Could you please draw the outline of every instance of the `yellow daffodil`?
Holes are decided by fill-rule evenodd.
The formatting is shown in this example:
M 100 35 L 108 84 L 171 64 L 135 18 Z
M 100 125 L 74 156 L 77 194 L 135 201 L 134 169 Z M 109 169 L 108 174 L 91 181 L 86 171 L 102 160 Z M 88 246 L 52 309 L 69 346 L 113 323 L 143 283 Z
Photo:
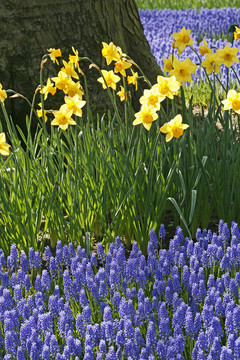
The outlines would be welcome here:
M 60 49 L 50 48 L 47 51 L 51 53 L 49 55 L 51 60 L 55 63 L 56 62 L 59 66 L 59 63 L 57 59 L 57 57 L 61 57 L 62 56 L 61 51 Z
M 75 83 L 75 82 L 71 80 L 71 81 L 68 82 L 64 90 L 63 90 L 65 94 L 66 94 L 70 97 L 74 97 L 77 94 L 80 99 L 81 99 L 84 93 L 83 89 L 80 83 L 80 82 Z
M 36 111 L 39 118 L 41 118 L 43 116 L 42 109 L 42 104 L 40 103 L 37 105 L 41 108 L 36 110 Z M 48 119 L 47 118 L 47 112 L 48 111 L 44 110 L 44 115 L 45 123 Z
M 215 73 L 219 73 L 220 70 L 221 60 L 219 57 L 218 53 L 207 53 L 206 55 L 206 59 L 203 61 L 201 65 L 204 67 L 206 67 L 206 71 L 208 75 L 209 74 L 214 71 Z
M 124 71 L 132 66 L 132 64 L 124 60 L 121 60 L 115 63 L 115 65 L 114 72 L 117 73 L 119 72 L 120 73 L 125 77 L 126 77 L 126 71 Z
M 5 99 L 7 98 L 7 94 L 5 90 L 2 88 L 2 84 L 0 82 L 0 101 L 4 104 Z
M 102 42 L 103 47 L 102 52 L 103 57 L 105 57 L 107 62 L 107 65 L 111 64 L 112 61 L 119 61 L 121 60 L 121 56 L 119 52 L 119 48 L 114 45 L 113 42 L 110 42 L 110 44 L 108 44 L 104 42 Z
M 135 89 L 137 92 L 138 84 L 138 73 L 133 71 L 131 68 L 132 76 L 128 76 L 127 79 L 128 84 L 131 84 L 135 85 Z
M 102 75 L 104 75 L 96 80 L 101 83 L 103 87 L 103 89 L 106 89 L 108 85 L 109 88 L 110 87 L 115 90 L 116 90 L 116 84 L 119 80 L 120 82 L 120 77 L 116 75 L 115 75 L 113 71 L 102 70 Z M 106 85 L 107 83 L 107 86 Z
M 65 73 L 70 77 L 72 77 L 76 79 L 79 79 L 79 77 L 75 70 L 74 69 L 74 64 L 69 61 L 67 64 L 67 62 L 63 60 L 64 67 L 61 68 L 61 71 Z
M 142 105 L 145 104 L 150 108 L 154 108 L 157 110 L 161 109 L 160 108 L 160 105 L 158 88 L 154 87 L 150 88 L 152 89 L 145 89 L 143 95 L 139 100 Z
M 237 58 L 238 48 L 236 47 L 230 47 L 227 43 L 223 49 L 218 49 L 217 52 L 218 55 L 222 64 L 224 64 L 227 68 L 231 67 L 233 63 L 235 63 L 239 62 L 239 59 Z
M 184 133 L 182 132 L 190 126 L 186 124 L 182 124 L 182 117 L 179 113 L 174 119 L 170 120 L 170 122 L 165 123 L 160 129 L 161 132 L 167 134 L 165 140 L 166 138 L 166 142 L 170 141 L 173 137 L 178 138 Z
M 182 51 L 184 50 L 186 46 L 190 46 L 193 45 L 194 41 L 190 38 L 191 31 L 190 29 L 186 29 L 185 26 L 180 30 L 182 31 L 174 33 L 172 35 L 175 41 L 174 42 L 174 48 L 177 48 L 179 56 L 180 56 Z
M 195 72 L 197 68 L 196 64 L 192 63 L 190 59 L 188 58 L 185 59 L 185 60 L 181 62 L 181 61 L 176 59 L 174 62 L 174 69 L 170 71 L 170 75 L 173 76 L 173 75 L 177 78 L 175 79 L 181 83 L 184 81 L 189 82 L 191 82 L 192 81 L 191 74 Z
M 53 77 L 52 80 L 53 81 L 55 82 L 55 86 L 60 90 L 64 90 L 70 82 L 72 82 L 71 78 L 65 73 L 63 71 L 59 71 L 57 77 Z
M 136 125 L 141 124 L 149 131 L 152 125 L 152 122 L 156 120 L 157 120 L 158 116 L 156 112 L 156 108 L 150 107 L 149 107 L 145 104 L 143 104 L 141 108 L 140 112 L 136 113 L 135 116 L 136 119 L 133 121 L 133 125 Z
M 77 116 L 82 117 L 82 108 L 86 103 L 86 101 L 84 101 L 80 98 L 79 98 L 77 94 L 73 97 L 65 96 L 65 102 L 67 106 L 68 110 L 72 110 L 73 114 L 75 114 Z
M 157 84 L 156 84 L 152 87 L 155 88 L 158 90 L 159 96 L 159 101 L 162 101 L 167 97 L 171 99 L 173 99 L 173 97 L 175 94 L 176 96 L 181 85 L 181 83 L 177 81 L 175 76 L 174 75 L 170 77 L 157 76 Z
M 127 100 L 127 95 L 125 94 L 124 87 L 122 86 L 120 86 L 120 90 L 121 89 L 118 93 L 117 91 L 117 94 L 120 98 L 121 101 Z
M 5 156 L 9 155 L 9 149 L 10 145 L 6 143 L 6 138 L 5 133 L 0 133 L 0 154 L 4 155 Z
M 206 40 L 203 39 L 203 46 L 202 44 L 199 48 L 199 53 L 200 51 L 201 56 L 203 56 L 208 53 L 213 53 L 211 49 L 209 48 L 207 43 Z
M 229 110 L 231 109 L 237 113 L 240 114 L 240 93 L 238 93 L 234 90 L 229 90 L 227 95 L 227 99 L 223 100 L 222 102 L 224 106 L 224 112 L 225 110 Z
M 75 68 L 77 68 L 79 72 L 80 70 L 79 63 L 80 59 L 78 54 L 78 50 L 76 50 L 72 45 L 72 50 L 74 54 L 74 55 L 69 54 L 69 60 L 73 65 L 74 63 Z
M 170 72 L 173 68 L 173 63 L 175 59 L 174 55 L 171 54 L 169 57 L 170 58 L 163 59 L 164 65 L 164 66 L 163 70 L 167 72 Z
M 40 91 L 43 95 L 44 93 L 44 100 L 46 100 L 48 96 L 49 93 L 51 93 L 51 95 L 55 95 L 56 91 L 56 86 L 55 88 L 53 83 L 51 83 L 51 79 L 49 78 L 48 77 L 46 86 L 43 87 Z
M 51 123 L 51 125 L 58 126 L 63 130 L 65 130 L 67 129 L 69 125 L 76 125 L 76 123 L 71 117 L 73 113 L 73 111 L 72 110 L 68 110 L 67 104 L 65 104 L 61 106 L 59 110 L 53 110 L 52 113 L 54 114 L 54 118 Z
M 240 42 L 240 27 L 239 29 L 236 25 L 235 27 L 234 38 L 235 40 L 239 40 Z

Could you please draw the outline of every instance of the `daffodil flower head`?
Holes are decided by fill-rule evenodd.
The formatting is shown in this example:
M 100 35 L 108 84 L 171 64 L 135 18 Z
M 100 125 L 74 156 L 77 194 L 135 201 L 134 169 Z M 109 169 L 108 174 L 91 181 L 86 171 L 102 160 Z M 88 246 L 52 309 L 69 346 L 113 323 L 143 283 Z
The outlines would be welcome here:
M 74 55 L 69 54 L 69 61 L 74 64 L 75 68 L 77 68 L 79 72 L 80 70 L 79 63 L 80 59 L 78 54 L 78 50 L 76 50 L 72 45 L 72 50 L 74 54 Z
M 206 67 L 206 71 L 208 75 L 209 74 L 213 72 L 218 73 L 220 72 L 221 59 L 218 54 L 217 52 L 215 53 L 207 53 L 206 55 L 206 59 L 203 61 L 201 65 L 204 67 Z
M 103 87 L 103 89 L 107 89 L 105 88 L 110 87 L 114 90 L 116 90 L 116 83 L 121 80 L 119 76 L 115 75 L 113 71 L 112 70 L 108 71 L 106 70 L 102 70 L 102 76 L 96 80 L 101 83 Z
M 59 63 L 57 59 L 57 57 L 61 57 L 62 56 L 60 48 L 58 49 L 53 48 L 49 48 L 47 51 L 51 54 L 49 54 L 51 60 L 55 63 L 56 62 L 59 66 Z
M 75 94 L 74 97 L 65 96 L 65 98 L 64 99 L 67 106 L 68 110 L 72 110 L 73 114 L 74 114 L 77 116 L 82 117 L 82 108 L 86 103 L 86 101 L 85 101 L 80 98 L 79 98 L 78 94 Z
M 132 84 L 135 85 L 135 89 L 137 92 L 138 84 L 138 72 L 134 72 L 131 68 L 132 76 L 128 76 L 127 79 L 128 84 Z
M 235 40 L 239 40 L 240 42 L 240 27 L 239 29 L 236 25 L 235 27 L 234 38 Z
M 161 109 L 160 108 L 160 103 L 159 99 L 160 95 L 159 96 L 158 88 L 157 87 L 153 87 L 150 89 L 145 89 L 143 95 L 139 100 L 142 105 L 145 104 L 150 108 L 154 108 L 157 110 Z
M 172 34 L 173 37 L 175 41 L 174 42 L 174 48 L 177 48 L 179 56 L 181 55 L 181 53 L 186 47 L 187 46 L 193 45 L 194 41 L 190 38 L 191 31 L 190 29 L 186 29 L 184 25 L 180 32 L 176 32 Z
M 3 156 L 7 156 L 9 155 L 9 151 L 10 145 L 6 143 L 6 138 L 5 133 L 0 133 L 0 154 L 5 155 Z
M 117 92 L 117 94 L 120 98 L 121 101 L 127 100 L 127 95 L 125 94 L 124 87 L 122 86 L 120 86 L 120 90 L 121 91 Z
M 43 95 L 44 93 L 44 100 L 46 100 L 48 96 L 49 92 L 51 95 L 55 95 L 56 91 L 56 86 L 55 88 L 53 83 L 52 83 L 50 78 L 48 78 L 47 81 L 46 87 L 45 85 L 40 91 Z
M 208 53 L 213 53 L 211 49 L 209 48 L 207 43 L 206 40 L 203 39 L 203 45 L 200 45 L 199 50 L 199 51 L 201 55 L 202 56 L 203 56 Z
M 239 62 L 239 59 L 237 58 L 238 48 L 236 47 L 230 47 L 227 43 L 223 49 L 219 49 L 218 48 L 217 53 L 222 64 L 224 64 L 227 68 L 231 67 L 233 63 L 235 63 Z
M 71 117 L 73 113 L 73 111 L 68 109 L 68 108 L 67 104 L 65 104 L 61 106 L 59 110 L 53 110 L 52 112 L 54 116 L 54 118 L 51 123 L 51 125 L 58 126 L 63 130 L 65 130 L 67 129 L 69 125 L 76 125 L 76 123 Z
M 52 81 L 56 82 L 55 83 L 55 86 L 60 90 L 64 90 L 71 81 L 72 83 L 72 80 L 67 74 L 62 71 L 59 71 L 57 77 L 52 77 Z
M 174 95 L 177 95 L 179 89 L 181 85 L 182 84 L 178 81 L 176 79 L 175 75 L 174 75 L 170 77 L 164 77 L 159 75 L 157 78 L 157 84 L 156 84 L 152 87 L 155 88 L 158 90 L 159 94 L 159 101 L 162 101 L 167 97 L 171 99 L 173 99 Z
M 176 59 L 174 62 L 174 66 L 173 70 L 170 71 L 170 75 L 172 76 L 174 75 L 175 76 L 177 81 L 181 83 L 184 81 L 189 82 L 191 82 L 192 81 L 191 74 L 195 72 L 197 68 L 196 64 L 192 63 L 190 59 L 187 57 L 186 59 L 181 62 L 180 60 Z
M 170 120 L 170 122 L 165 123 L 160 129 L 161 132 L 166 134 L 166 142 L 169 142 L 173 137 L 178 138 L 182 135 L 183 135 L 183 131 L 189 127 L 189 125 L 187 124 L 182 124 L 182 117 L 179 113 L 178 115 L 173 118 L 175 119 Z
M 40 103 L 37 105 L 41 108 L 36 110 L 37 114 L 38 117 L 41 118 L 43 117 L 42 107 L 42 103 Z M 44 118 L 46 123 L 48 119 L 46 113 L 47 115 L 47 110 L 44 109 Z
M 64 90 L 63 90 L 65 94 L 66 94 L 71 97 L 73 97 L 77 94 L 79 98 L 83 98 L 81 97 L 85 94 L 84 93 L 83 89 L 79 81 L 75 83 L 75 82 L 71 80 L 71 81 L 68 82 Z
M 222 102 L 224 106 L 224 111 L 232 109 L 234 111 L 239 114 L 240 114 L 240 93 L 237 93 L 235 90 L 231 89 L 233 90 L 229 90 L 227 95 L 227 99 L 223 100 Z
M 73 63 L 69 61 L 68 64 L 64 59 L 63 61 L 64 67 L 61 68 L 61 71 L 65 73 L 70 77 L 72 77 L 76 79 L 79 79 L 79 77 L 75 70 L 74 69 L 74 65 Z
M 110 44 L 108 44 L 104 42 L 102 42 L 103 47 L 102 51 L 102 55 L 106 58 L 107 64 L 108 65 L 110 65 L 112 61 L 119 61 L 121 60 L 121 56 L 119 52 L 119 48 L 121 50 L 119 47 L 115 46 L 113 42 L 110 42 Z
M 121 60 L 115 63 L 115 65 L 114 72 L 117 73 L 119 72 L 120 73 L 125 77 L 126 77 L 126 71 L 124 71 L 132 66 L 133 65 L 125 60 Z
M 2 88 L 2 84 L 0 82 L 0 100 L 3 104 L 4 106 L 4 102 L 7 97 L 7 95 L 6 91 Z
M 156 108 L 150 107 L 149 107 L 145 104 L 143 104 L 141 108 L 140 112 L 136 113 L 135 116 L 136 119 L 133 121 L 133 125 L 136 125 L 141 124 L 149 131 L 152 125 L 152 122 L 158 119 L 158 115 L 156 112 Z
M 171 54 L 169 57 L 170 58 L 163 59 L 164 65 L 163 71 L 164 70 L 166 72 L 170 72 L 173 68 L 173 63 L 175 59 L 174 55 Z

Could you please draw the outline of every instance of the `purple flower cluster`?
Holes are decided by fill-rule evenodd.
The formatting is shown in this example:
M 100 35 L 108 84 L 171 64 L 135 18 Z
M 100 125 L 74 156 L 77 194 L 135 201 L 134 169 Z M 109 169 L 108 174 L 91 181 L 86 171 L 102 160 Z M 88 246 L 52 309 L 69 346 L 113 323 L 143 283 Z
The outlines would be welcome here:
M 56 249 L 56 255 L 53 256 L 49 247 L 45 248 L 43 262 L 38 252 L 29 249 L 28 258 L 23 251 L 20 256 L 14 244 L 7 259 L 0 249 L 1 268 L 0 273 L 0 359 L 98 359 L 138 359 L 142 360 L 207 359 L 240 359 L 240 227 L 233 221 L 230 230 L 225 222 L 220 221 L 218 233 L 198 229 L 195 241 L 184 237 L 181 228 L 177 227 L 175 235 L 170 241 L 168 250 L 159 248 L 160 240 L 166 236 L 165 226 L 160 226 L 159 237 L 151 230 L 147 258 L 143 255 L 134 241 L 130 255 L 127 259 L 124 246 L 118 237 L 110 244 L 108 252 L 104 252 L 102 244 L 98 244 L 98 252 L 88 258 L 84 249 L 79 246 L 75 251 L 72 244 L 62 246 L 59 240 Z
M 168 58 L 172 52 L 172 41 L 173 43 L 172 33 L 180 31 L 184 25 L 186 29 L 191 29 L 191 37 L 194 41 L 194 47 L 199 54 L 199 48 L 198 39 L 201 38 L 205 39 L 210 47 L 224 48 L 226 44 L 232 45 L 229 41 L 221 37 L 228 35 L 228 30 L 230 26 L 240 24 L 240 9 L 232 8 L 213 9 L 201 8 L 200 13 L 196 9 L 174 10 L 169 9 L 161 10 L 139 10 L 140 17 L 144 30 L 145 35 L 149 43 L 152 52 L 160 66 L 164 68 L 163 58 Z M 197 56 L 188 46 L 180 56 L 180 61 L 188 57 L 195 63 L 199 63 Z M 198 66 L 194 80 L 205 79 L 205 74 L 202 68 Z M 221 68 L 221 77 L 224 84 L 226 83 L 227 69 L 224 65 Z M 233 66 L 239 78 L 240 76 L 240 65 L 234 64 Z M 236 76 L 230 68 L 230 81 L 236 82 Z M 240 43 L 235 40 L 232 46 L 240 48 Z M 174 55 L 178 58 L 176 51 Z

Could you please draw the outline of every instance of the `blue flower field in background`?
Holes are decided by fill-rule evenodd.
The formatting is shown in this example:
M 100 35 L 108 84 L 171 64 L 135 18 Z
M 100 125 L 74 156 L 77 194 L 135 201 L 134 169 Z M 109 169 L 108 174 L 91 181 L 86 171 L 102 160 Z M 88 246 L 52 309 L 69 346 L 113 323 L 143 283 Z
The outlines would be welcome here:
M 107 254 L 99 242 L 97 254 L 92 253 L 89 259 L 84 249 L 79 246 L 76 251 L 71 243 L 63 246 L 58 240 L 55 256 L 49 247 L 45 247 L 44 259 L 30 247 L 28 257 L 23 251 L 19 254 L 15 245 L 12 245 L 10 254 L 6 259 L 1 251 L 0 260 L 1 269 L 0 304 L 0 359 L 96 359 L 100 360 L 135 359 L 145 360 L 202 359 L 240 359 L 240 353 L 240 275 L 238 271 L 240 263 L 240 229 L 236 222 L 232 222 L 230 231 L 226 223 L 220 221 L 217 234 L 210 231 L 197 229 L 196 241 L 184 237 L 181 228 L 177 227 L 175 235 L 170 242 L 168 250 L 159 248 L 159 244 L 164 238 L 166 233 L 162 224 L 158 235 L 151 229 L 147 258 L 143 255 L 134 241 L 130 255 L 127 259 L 124 246 L 118 237 L 110 245 Z
M 172 52 L 172 41 L 173 43 L 172 33 L 180 31 L 185 25 L 186 29 L 191 29 L 191 37 L 194 41 L 194 47 L 199 54 L 199 47 L 202 43 L 202 39 L 205 39 L 210 47 L 224 48 L 226 44 L 232 45 L 226 37 L 232 37 L 232 33 L 228 34 L 228 30 L 230 26 L 240 24 L 240 9 L 232 8 L 213 9 L 201 8 L 200 13 L 196 9 L 174 10 L 169 9 L 161 10 L 139 10 L 141 21 L 144 28 L 145 35 L 149 43 L 151 50 L 159 65 L 163 68 L 163 58 L 168 58 Z M 199 61 L 195 53 L 188 46 L 179 58 L 176 52 L 173 54 L 182 61 L 187 57 L 193 62 L 197 64 Z M 203 68 L 198 67 L 195 75 L 193 75 L 193 80 L 206 79 Z M 227 67 L 221 67 L 221 76 L 223 84 L 226 85 Z M 235 83 L 236 77 L 231 68 L 230 73 L 230 80 Z M 234 64 L 234 68 L 239 78 L 240 76 L 240 68 L 238 64 Z M 232 46 L 240 48 L 240 42 L 234 39 Z

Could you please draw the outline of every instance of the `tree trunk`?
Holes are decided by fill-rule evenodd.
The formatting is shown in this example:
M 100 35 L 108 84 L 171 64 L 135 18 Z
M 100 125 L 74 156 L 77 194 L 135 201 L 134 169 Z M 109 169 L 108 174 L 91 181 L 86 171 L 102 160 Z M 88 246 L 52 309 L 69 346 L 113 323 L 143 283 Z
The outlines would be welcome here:
M 144 34 L 135 0 L 23 0 L 0 1 L 1 34 L 0 39 L 0 81 L 5 89 L 10 88 L 22 94 L 31 100 L 35 90 L 39 84 L 39 72 L 42 56 L 47 53 L 48 48 L 61 48 L 63 56 L 68 61 L 68 54 L 72 53 L 71 46 L 78 50 L 80 56 L 86 56 L 93 60 L 100 68 L 107 69 L 106 60 L 101 56 L 102 41 L 108 43 L 112 41 L 117 45 L 139 65 L 152 83 L 156 82 L 156 78 L 161 71 L 151 51 Z M 104 111 L 109 104 L 106 98 L 106 92 L 96 80 L 99 76 L 97 69 L 85 70 L 89 87 L 90 105 L 98 111 Z M 17 124 L 25 122 L 25 115 L 30 112 L 30 108 L 22 98 L 14 98 L 5 102 L 8 111 Z M 44 83 L 48 76 L 57 76 L 58 69 L 48 60 L 44 67 Z M 39 102 L 39 94 L 36 101 Z

